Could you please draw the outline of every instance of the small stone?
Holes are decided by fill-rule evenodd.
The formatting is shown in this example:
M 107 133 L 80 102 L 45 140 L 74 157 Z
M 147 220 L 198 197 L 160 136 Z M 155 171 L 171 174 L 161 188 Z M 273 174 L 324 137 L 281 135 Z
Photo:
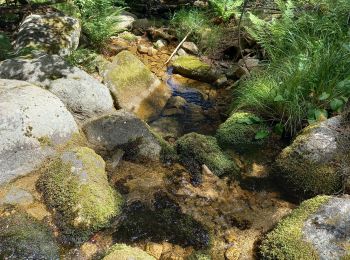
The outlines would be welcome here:
M 158 51 L 154 48 L 153 47 L 149 47 L 147 52 L 149 56 L 151 56 L 156 55 Z
M 238 260 L 240 255 L 240 253 L 239 249 L 238 249 L 234 247 L 231 247 L 227 249 L 225 253 L 225 256 L 227 260 Z
M 188 55 L 186 51 L 184 49 L 180 48 L 177 53 L 179 56 L 184 56 Z
M 164 40 L 160 39 L 153 45 L 158 49 L 160 49 L 166 46 L 167 44 L 168 43 Z
M 198 55 L 199 51 L 198 48 L 195 43 L 191 42 L 185 42 L 182 44 L 182 48 L 189 53 L 196 55 Z
M 137 48 L 138 52 L 142 54 L 147 54 L 148 52 L 148 47 L 143 45 L 139 45 Z
M 217 87 L 221 87 L 225 85 L 226 84 L 228 80 L 226 76 L 224 76 L 220 77 L 220 78 L 216 80 L 215 84 Z
M 150 255 L 153 256 L 157 259 L 159 259 L 161 257 L 163 250 L 163 246 L 164 245 L 151 242 L 148 242 L 146 245 L 145 251 Z

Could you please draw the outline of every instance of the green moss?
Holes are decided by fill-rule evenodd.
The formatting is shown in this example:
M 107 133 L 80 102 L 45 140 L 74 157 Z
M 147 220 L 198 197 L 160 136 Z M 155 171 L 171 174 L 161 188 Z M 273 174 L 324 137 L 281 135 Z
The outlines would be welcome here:
M 194 79 L 208 82 L 216 81 L 217 77 L 216 73 L 212 70 L 211 66 L 201 61 L 198 57 L 187 55 L 183 56 L 181 56 L 176 59 L 172 64 L 174 68 L 174 72 Z
M 155 258 L 149 255 L 145 252 L 138 248 L 131 247 L 124 244 L 115 244 L 109 251 L 107 255 L 102 259 L 105 260 L 126 260 L 130 259 L 137 260 L 155 260 Z
M 260 131 L 268 131 L 268 127 L 264 124 L 262 119 L 252 113 L 244 112 L 236 112 L 231 115 L 224 123 L 220 125 L 219 129 L 217 130 L 216 137 L 220 145 L 224 147 L 229 147 L 238 150 L 246 150 L 255 147 L 264 143 L 265 139 L 259 140 L 255 139 L 256 134 Z
M 5 59 L 10 58 L 13 53 L 13 49 L 12 47 L 10 38 L 5 34 L 1 32 L 0 33 L 0 61 Z
M 47 227 L 31 217 L 27 214 L 21 211 L 11 209 L 10 211 L 6 211 L 0 214 L 0 259 L 59 259 L 59 250 L 52 233 Z
M 204 251 L 196 251 L 191 254 L 191 255 L 186 258 L 186 260 L 210 260 L 212 259 L 209 253 L 210 252 Z
M 278 224 L 276 228 L 265 237 L 260 247 L 260 253 L 263 259 L 294 260 L 306 259 L 310 260 L 319 258 L 312 245 L 302 239 L 302 230 L 304 223 L 310 215 L 316 212 L 319 208 L 321 206 L 328 201 L 330 197 L 326 196 L 319 196 L 303 202 L 300 207 L 293 211 L 292 214 L 287 217 Z
M 238 169 L 232 160 L 225 154 L 221 150 L 217 143 L 216 138 L 210 136 L 206 136 L 194 133 L 190 133 L 180 138 L 176 143 L 180 161 L 188 168 L 188 170 L 194 174 L 200 174 L 202 165 L 205 164 L 212 172 L 218 176 L 221 176 L 225 174 L 238 174 Z
M 63 234 L 68 235 L 66 239 L 70 242 L 78 243 L 85 240 L 91 233 L 107 226 L 112 218 L 120 213 L 120 207 L 122 203 L 121 197 L 109 186 L 105 169 L 105 163 L 101 157 L 94 153 L 94 151 L 85 147 L 81 147 L 64 152 L 60 157 L 56 159 L 45 169 L 43 174 L 39 181 L 39 187 L 43 194 L 46 203 L 50 208 L 55 210 L 56 217 L 62 230 Z

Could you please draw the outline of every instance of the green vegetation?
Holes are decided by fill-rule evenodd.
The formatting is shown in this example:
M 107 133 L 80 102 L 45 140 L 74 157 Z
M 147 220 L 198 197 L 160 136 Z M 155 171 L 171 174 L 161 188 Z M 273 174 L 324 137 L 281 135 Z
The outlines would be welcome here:
M 3 60 L 7 59 L 7 58 L 11 57 L 13 49 L 12 48 L 11 41 L 7 35 L 3 33 L 0 32 L 0 61 Z
M 124 244 L 114 244 L 116 245 L 112 246 L 107 254 L 103 259 L 104 260 L 123 260 L 127 259 L 142 260 L 155 260 L 155 258 L 149 255 L 145 252 L 140 249 L 135 247 L 131 247 Z
M 349 18 L 350 2 L 346 0 L 332 1 L 328 0 L 312 1 L 307 5 L 300 4 L 305 1 L 293 2 L 289 0 L 285 3 L 278 1 L 283 12 L 282 18 L 266 22 L 249 13 L 252 25 L 248 31 L 256 38 L 266 52 L 270 62 L 267 70 L 244 81 L 236 91 L 237 98 L 234 104 L 234 110 L 246 109 L 260 113 L 263 117 L 283 124 L 288 133 L 293 134 L 297 133 L 307 122 L 312 123 L 326 118 L 330 115 L 341 111 L 350 94 L 350 55 L 348 19 Z
M 177 142 L 177 150 L 181 161 L 187 168 L 193 174 L 197 175 L 201 174 L 202 166 L 204 163 L 215 175 L 220 176 L 227 174 L 238 174 L 238 168 L 230 158 L 225 154 L 223 152 L 218 145 L 216 138 L 210 136 L 206 136 L 195 133 L 190 133 L 180 138 Z
M 195 9 L 183 9 L 175 13 L 171 21 L 171 25 L 175 30 L 178 38 L 181 39 L 185 37 L 187 33 L 191 32 L 189 39 L 195 42 L 201 50 L 201 51 L 209 53 L 215 50 L 223 36 L 223 27 L 213 24 L 209 19 L 213 16 L 206 11 Z
M 216 14 L 218 16 L 225 21 L 227 21 L 234 16 L 234 15 L 239 13 L 239 8 L 243 5 L 244 1 L 245 0 L 209 0 L 209 4 Z
M 224 147 L 230 147 L 240 151 L 255 147 L 259 145 L 263 144 L 269 134 L 269 130 L 261 118 L 251 113 L 243 112 L 236 112 L 231 115 L 227 121 L 220 125 L 219 129 L 217 131 L 216 137 L 220 145 Z
M 291 215 L 282 220 L 273 231 L 268 234 L 263 241 L 260 247 L 260 254 L 263 259 L 284 259 L 293 260 L 306 259 L 314 260 L 319 259 L 319 257 L 313 248 L 312 245 L 303 240 L 302 228 L 307 218 L 318 210 L 320 206 L 321 206 L 329 200 L 329 197 L 325 196 L 319 196 L 303 202 L 297 209 L 293 211 Z
M 71 55 L 66 58 L 66 59 L 70 65 L 75 66 L 79 66 L 89 73 L 92 73 L 96 71 L 96 63 L 97 53 L 90 49 L 82 48 L 78 48 L 77 50 L 73 51 Z

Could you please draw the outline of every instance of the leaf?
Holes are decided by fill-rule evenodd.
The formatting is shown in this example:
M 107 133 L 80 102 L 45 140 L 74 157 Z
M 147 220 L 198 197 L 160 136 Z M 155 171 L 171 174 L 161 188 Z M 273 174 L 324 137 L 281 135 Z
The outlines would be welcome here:
M 323 92 L 318 99 L 321 101 L 328 99 L 330 96 L 331 95 L 325 92 Z
M 251 116 L 250 119 L 253 123 L 258 123 L 256 124 L 261 123 L 264 121 L 262 119 L 257 116 Z
M 331 109 L 336 112 L 340 112 L 340 111 L 344 105 L 344 101 L 336 98 L 335 98 L 331 100 L 330 105 Z
M 284 101 L 285 100 L 282 95 L 278 94 L 274 99 L 275 103 L 276 102 Z
M 236 122 L 240 124 L 244 124 L 251 125 L 255 123 L 250 119 L 252 118 L 246 117 L 245 118 L 241 118 L 236 121 Z
M 284 130 L 284 125 L 281 123 L 277 123 L 279 124 L 276 124 L 273 131 L 275 131 L 273 132 L 281 136 L 283 134 Z
M 257 132 L 255 136 L 255 140 L 261 140 L 267 138 L 269 135 L 270 134 L 269 131 L 265 130 L 261 130 Z
M 316 121 L 323 121 L 327 119 L 328 118 L 328 114 L 326 110 L 324 109 L 316 109 L 314 115 L 315 113 L 315 117 Z

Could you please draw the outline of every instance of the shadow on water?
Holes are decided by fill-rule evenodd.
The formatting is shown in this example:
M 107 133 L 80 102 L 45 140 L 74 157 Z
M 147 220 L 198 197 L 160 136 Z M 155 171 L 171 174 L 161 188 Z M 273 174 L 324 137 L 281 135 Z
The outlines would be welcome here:
M 182 213 L 180 207 L 166 195 L 160 192 L 155 195 L 155 200 L 151 208 L 139 201 L 133 203 L 125 209 L 121 223 L 113 236 L 114 242 L 134 242 L 147 241 L 158 242 L 167 241 L 184 247 L 191 246 L 198 250 L 199 249 L 207 248 L 209 245 L 209 233 L 205 227 L 191 217 Z

